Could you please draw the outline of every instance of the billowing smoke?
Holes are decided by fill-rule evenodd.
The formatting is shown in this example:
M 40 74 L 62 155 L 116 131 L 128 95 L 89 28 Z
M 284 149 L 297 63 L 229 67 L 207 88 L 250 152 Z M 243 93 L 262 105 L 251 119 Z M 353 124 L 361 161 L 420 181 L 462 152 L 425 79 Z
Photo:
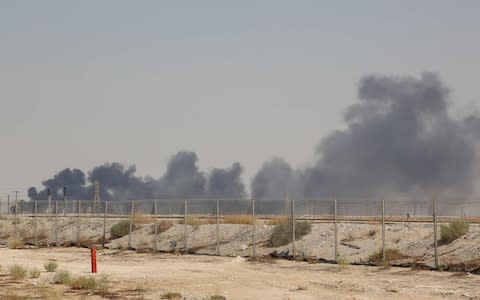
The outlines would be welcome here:
M 477 143 L 480 137 L 480 119 L 475 114 L 460 120 L 453 119 L 448 113 L 448 90 L 434 73 L 423 73 L 420 78 L 406 77 L 367 76 L 360 80 L 358 91 L 359 102 L 349 107 L 344 116 L 348 129 L 335 131 L 322 139 L 316 150 L 318 159 L 311 167 L 291 172 L 286 162 L 266 163 L 255 177 L 252 183 L 253 196 L 259 198 L 279 197 L 278 190 L 287 182 L 291 182 L 288 177 L 301 178 L 295 186 L 288 185 L 292 195 L 305 198 L 336 195 L 349 196 L 363 196 L 381 193 L 410 193 L 418 191 L 424 193 L 455 193 L 459 195 L 467 195 L 471 190 L 476 159 L 475 155 Z
M 200 172 L 199 171 L 197 165 L 198 158 L 196 154 L 192 152 L 180 152 L 170 159 L 166 172 L 161 180 L 162 190 L 166 191 L 169 195 L 173 195 L 175 197 L 202 197 L 205 195 L 206 175 Z
M 28 196 L 32 199 L 48 199 L 48 189 L 51 193 L 52 199 L 63 199 L 63 187 L 70 187 L 67 191 L 67 196 L 70 194 L 74 195 L 77 197 L 86 197 L 90 198 L 93 190 L 86 186 L 85 187 L 86 181 L 85 174 L 81 170 L 77 169 L 70 170 L 72 169 L 67 168 L 56 174 L 53 178 L 43 181 L 42 184 L 46 187 L 41 192 L 37 192 L 36 188 L 33 187 L 28 190 Z
M 269 161 L 265 162 L 253 179 L 251 187 L 252 195 L 257 199 L 272 199 L 276 200 L 285 198 L 288 192 L 293 193 L 294 175 L 294 171 L 287 162 L 280 158 L 276 157 Z
M 449 91 L 434 73 L 423 73 L 419 78 L 409 77 L 367 76 L 360 80 L 358 88 L 358 101 L 347 109 L 344 115 L 346 129 L 334 131 L 322 139 L 315 150 L 316 160 L 307 168 L 295 169 L 279 157 L 265 162 L 253 179 L 251 185 L 251 195 L 257 199 L 284 199 L 287 194 L 298 199 L 338 196 L 347 197 L 359 197 L 390 193 L 409 194 L 413 193 L 432 194 L 447 193 L 458 196 L 468 195 L 472 190 L 472 182 L 476 175 L 478 143 L 480 139 L 480 117 L 475 113 L 460 119 L 449 116 Z M 126 167 L 118 163 L 108 163 L 90 170 L 88 177 L 79 169 L 66 169 L 42 183 L 45 188 L 39 192 L 34 188 L 29 189 L 30 199 L 47 199 L 47 189 L 51 189 L 53 199 L 62 199 L 62 187 L 67 187 L 70 198 L 89 199 L 93 197 L 93 182 L 100 181 L 102 199 L 112 199 L 219 198 L 237 198 L 246 197 L 246 191 L 241 179 L 242 167 L 237 162 L 227 169 L 213 169 L 209 172 L 201 172 L 197 166 L 198 158 L 195 153 L 183 151 L 171 157 L 164 175 L 156 179 L 151 177 L 139 177 L 135 175 L 135 166 Z
M 245 196 L 245 187 L 242 181 L 241 176 L 243 169 L 239 163 L 234 163 L 230 168 L 224 169 L 213 169 L 211 172 L 208 185 L 209 197 L 221 197 L 244 198 Z
M 233 197 L 245 197 L 245 192 L 241 177 L 243 170 L 239 163 L 234 163 L 231 168 L 223 169 L 215 169 L 209 174 L 200 172 L 197 165 L 198 159 L 197 155 L 192 152 L 181 151 L 170 158 L 165 174 L 157 179 L 150 177 L 139 177 L 135 175 L 136 169 L 135 165 L 126 167 L 119 163 L 109 163 L 96 167 L 88 173 L 88 180 L 83 172 L 78 169 L 64 169 L 52 178 L 42 182 L 44 189 L 38 192 L 34 186 L 28 190 L 29 197 L 33 200 L 44 200 L 48 198 L 48 189 L 52 190 L 52 199 L 63 199 L 62 189 L 66 186 L 69 199 L 92 199 L 94 191 L 93 183 L 97 180 L 100 184 L 100 199 L 105 200 L 161 199 L 188 198 L 201 198 L 211 195 L 228 198 Z

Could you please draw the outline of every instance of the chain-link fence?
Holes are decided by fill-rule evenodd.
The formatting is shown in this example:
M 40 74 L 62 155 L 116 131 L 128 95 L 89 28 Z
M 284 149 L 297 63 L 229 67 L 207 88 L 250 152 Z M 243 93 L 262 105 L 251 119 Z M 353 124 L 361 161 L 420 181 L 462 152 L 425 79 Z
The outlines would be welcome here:
M 474 201 L 466 202 L 438 200 L 392 201 L 380 199 L 335 199 L 279 200 L 192 199 L 184 200 L 94 201 L 66 200 L 20 201 L 0 205 L 0 242 L 14 248 L 36 246 L 75 245 L 82 246 L 101 245 L 108 248 L 230 256 L 276 256 L 309 260 L 346 261 L 353 263 L 386 263 L 393 260 L 401 263 L 430 265 L 435 267 L 452 262 L 455 257 L 447 244 L 442 244 L 439 227 L 455 218 L 467 219 L 471 224 L 464 245 L 474 253 L 476 241 L 469 242 L 467 238 L 480 236 L 476 215 L 480 215 L 480 205 Z

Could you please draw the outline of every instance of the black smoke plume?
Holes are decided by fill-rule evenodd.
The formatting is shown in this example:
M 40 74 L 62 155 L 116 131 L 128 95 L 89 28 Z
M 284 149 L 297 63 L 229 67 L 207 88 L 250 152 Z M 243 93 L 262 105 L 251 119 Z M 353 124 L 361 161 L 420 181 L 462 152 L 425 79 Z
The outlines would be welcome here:
M 44 200 L 48 198 L 48 189 L 52 190 L 52 200 L 63 199 L 62 188 L 66 187 L 68 191 L 68 198 L 73 199 L 85 200 L 93 198 L 95 181 L 100 182 L 100 199 L 105 200 L 166 199 L 204 198 L 212 195 L 225 198 L 237 198 L 245 196 L 245 190 L 241 180 L 242 168 L 239 163 L 234 163 L 231 168 L 223 169 L 214 169 L 211 174 L 200 172 L 197 165 L 198 157 L 194 152 L 181 151 L 170 158 L 165 174 L 157 179 L 150 177 L 139 177 L 135 175 L 136 169 L 134 165 L 126 167 L 119 163 L 109 163 L 96 167 L 88 173 L 88 180 L 82 171 L 78 169 L 64 169 L 52 178 L 42 182 L 44 189 L 38 192 L 34 186 L 27 191 L 31 200 Z
M 290 167 L 284 162 L 266 163 L 253 179 L 252 186 L 253 196 L 257 198 L 279 197 L 278 191 L 286 185 L 297 198 L 306 198 L 337 195 L 346 196 L 371 196 L 380 193 L 454 193 L 458 195 L 466 195 L 471 191 L 476 161 L 476 148 L 480 135 L 480 118 L 474 114 L 460 120 L 450 117 L 448 110 L 449 91 L 434 73 L 423 73 L 420 78 L 408 77 L 366 76 L 360 80 L 358 90 L 358 102 L 347 109 L 344 118 L 347 126 L 346 130 L 337 130 L 322 139 L 316 150 L 318 160 L 310 167 L 301 170 L 289 171 Z M 293 186 L 291 178 L 299 178 Z
M 242 166 L 238 163 L 234 163 L 230 168 L 224 169 L 213 169 L 210 174 L 208 186 L 209 194 L 209 198 L 216 197 L 225 197 L 242 198 L 246 197 L 245 191 L 245 187 L 242 181 L 241 176 L 243 170 Z

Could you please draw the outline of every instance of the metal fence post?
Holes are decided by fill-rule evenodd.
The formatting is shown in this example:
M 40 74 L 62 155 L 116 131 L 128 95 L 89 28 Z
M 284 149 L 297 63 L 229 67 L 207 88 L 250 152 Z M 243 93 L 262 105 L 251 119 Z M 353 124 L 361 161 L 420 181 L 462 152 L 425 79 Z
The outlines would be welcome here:
M 18 216 L 18 207 L 17 196 L 15 199 L 15 212 L 14 229 L 14 236 L 16 240 L 17 238 L 17 228 L 18 218 L 17 220 Z
M 219 200 L 216 200 L 216 255 L 219 256 L 220 256 L 220 249 L 219 232 Z
M 154 250 L 157 251 L 158 251 L 158 241 L 157 243 L 158 237 L 158 226 L 157 221 L 158 223 L 157 216 L 157 200 L 154 200 L 154 246 Z
M 34 204 L 34 245 L 37 246 L 38 242 L 38 231 L 37 214 L 37 209 L 38 211 L 37 205 L 37 201 L 35 201 Z
M 291 202 L 291 208 L 292 226 L 292 255 L 294 260 L 295 258 L 295 250 L 296 252 L 295 245 L 295 238 L 296 240 L 295 232 L 296 230 L 295 225 L 296 220 L 295 219 L 295 208 L 294 199 L 292 199 Z
M 253 245 L 252 250 L 253 257 L 256 257 L 256 225 L 255 206 L 255 199 L 252 199 L 252 247 Z
M 7 219 L 10 220 L 10 213 L 11 215 L 10 208 L 10 195 L 7 195 L 8 200 L 7 201 Z
M 334 199 L 334 261 L 337 262 L 338 258 L 338 229 L 337 222 L 338 224 L 337 207 L 337 201 L 335 197 Z
M 76 241 L 77 246 L 79 246 L 81 234 L 81 202 L 79 199 L 78 204 L 77 225 L 77 243 Z
M 188 253 L 188 242 L 187 244 L 188 236 L 187 219 L 187 200 L 184 200 L 184 250 L 185 254 Z
M 106 233 L 106 223 L 108 212 L 108 202 L 109 201 L 105 200 L 105 206 L 103 222 L 103 235 L 102 244 L 103 248 L 105 247 Z
M 131 204 L 131 211 L 130 218 L 129 231 L 128 244 L 128 248 L 131 249 L 132 247 L 132 242 L 131 244 L 132 238 L 133 223 L 134 205 L 134 201 L 132 201 Z
M 386 265 L 386 259 L 385 236 L 385 203 L 383 197 L 382 200 L 382 238 L 382 257 L 383 265 Z
M 433 202 L 433 213 L 434 233 L 434 255 L 435 263 L 435 267 L 437 270 L 439 266 L 438 263 L 438 246 L 437 227 L 437 201 L 436 197 L 434 197 Z
M 55 203 L 55 221 L 54 223 L 55 227 L 54 231 L 55 237 L 55 246 L 58 246 L 58 200 L 56 200 Z

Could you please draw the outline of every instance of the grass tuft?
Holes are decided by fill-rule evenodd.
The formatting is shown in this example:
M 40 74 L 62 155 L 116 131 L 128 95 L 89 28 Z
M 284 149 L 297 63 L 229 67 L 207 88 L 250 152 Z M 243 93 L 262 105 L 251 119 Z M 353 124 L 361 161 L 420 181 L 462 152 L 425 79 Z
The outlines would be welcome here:
M 149 215 L 141 213 L 135 213 L 133 217 L 133 220 L 134 224 L 151 224 L 155 223 L 155 221 L 153 217 Z
M 162 294 L 160 298 L 161 299 L 172 299 L 176 300 L 178 299 L 182 299 L 182 297 L 183 297 L 181 293 L 175 292 L 167 292 L 169 293 Z
M 226 300 L 226 297 L 225 296 L 217 295 L 213 295 L 211 296 L 209 296 L 211 297 L 207 299 L 211 300 Z
M 58 266 L 58 264 L 57 263 L 53 261 L 50 261 L 46 263 L 45 262 L 44 267 L 47 272 L 55 272 L 57 270 Z
M 187 216 L 186 221 L 187 221 L 187 225 L 197 226 L 207 224 L 208 222 L 208 220 L 205 220 L 200 218 L 196 216 Z M 178 221 L 178 224 L 184 224 L 184 219 L 182 219 Z
M 71 276 L 69 271 L 67 270 L 60 270 L 56 272 L 53 278 L 53 283 L 58 284 L 66 284 L 70 283 L 71 279 Z
M 236 215 L 228 215 L 223 218 L 223 223 L 228 224 L 252 224 L 253 220 L 251 215 L 242 214 L 238 214 Z
M 29 270 L 30 277 L 32 278 L 36 278 L 40 277 L 40 273 L 41 273 L 39 269 L 35 268 L 33 268 Z
M 17 280 L 24 279 L 27 275 L 28 271 L 26 267 L 20 265 L 14 264 L 9 267 L 9 273 L 11 277 L 15 280 Z
M 77 290 L 87 290 L 98 293 L 103 294 L 107 293 L 110 288 L 110 280 L 107 275 L 103 275 L 98 278 L 91 276 L 78 276 L 71 279 L 69 284 L 72 289 Z
M 267 225 L 276 225 L 286 223 L 288 222 L 290 218 L 287 216 L 276 216 L 268 220 Z

